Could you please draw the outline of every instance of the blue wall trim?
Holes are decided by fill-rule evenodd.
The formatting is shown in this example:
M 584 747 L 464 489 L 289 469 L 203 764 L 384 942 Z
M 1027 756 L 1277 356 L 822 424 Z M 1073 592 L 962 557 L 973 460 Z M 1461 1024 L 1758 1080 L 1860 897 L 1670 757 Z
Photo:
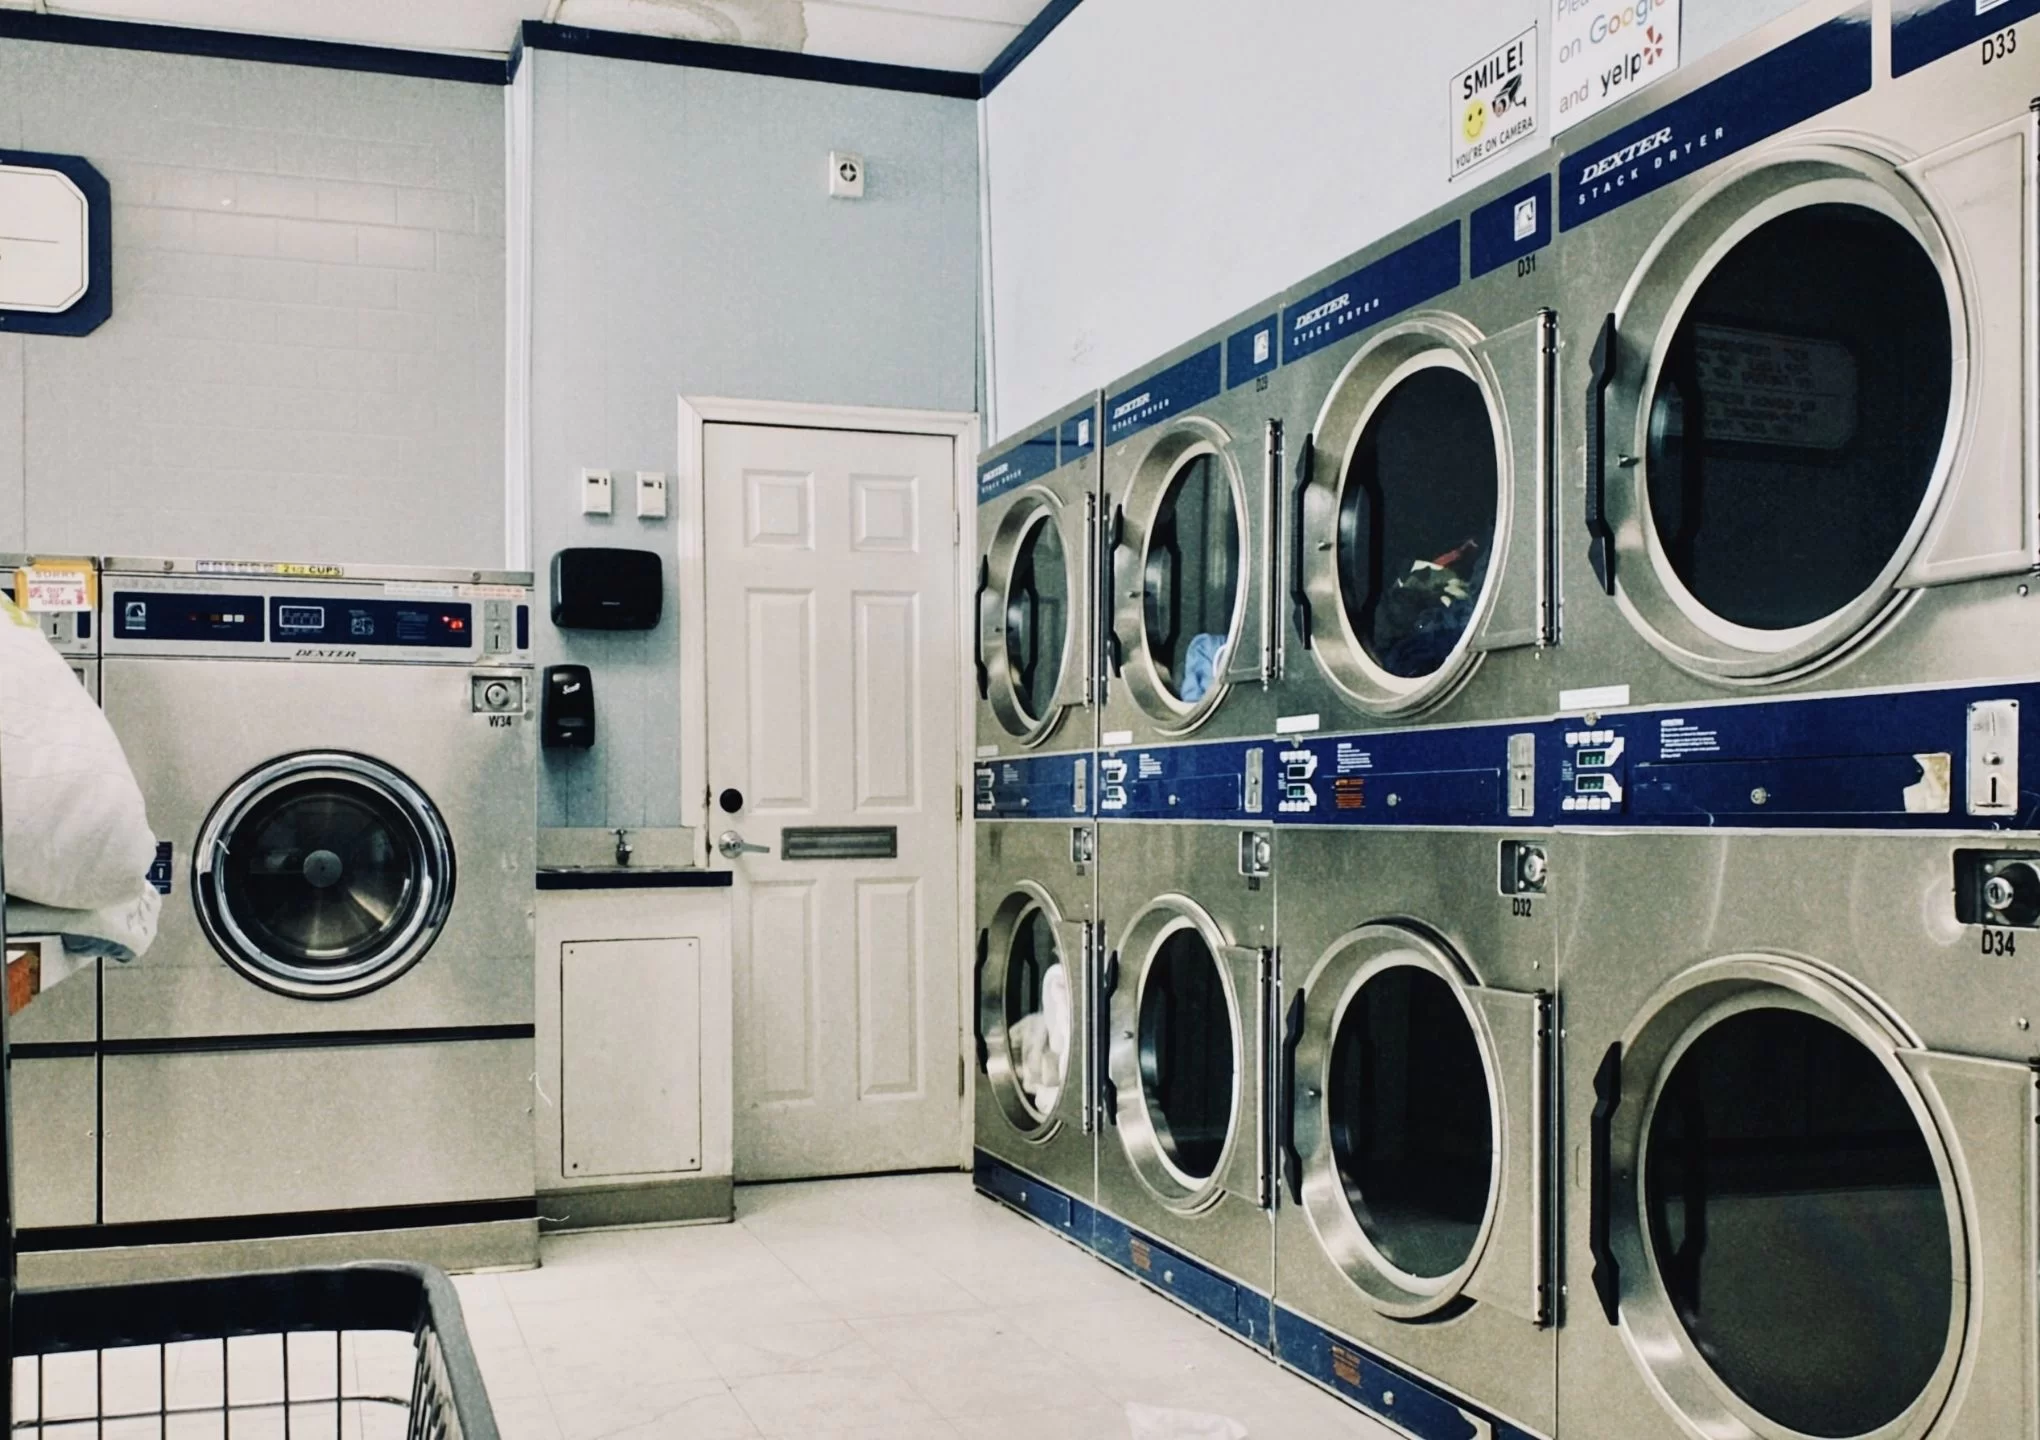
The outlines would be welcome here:
M 502 86 L 509 81 L 509 66 L 503 58 L 480 57 L 186 27 L 78 18 L 0 9 L 0 38 L 14 39 L 394 75 L 455 82 Z
M 981 95 L 988 96 L 1001 83 L 1077 8 L 1081 0 L 1052 0 L 985 70 L 981 78 Z
M 85 196 L 88 207 L 88 272 L 86 293 L 68 309 L 57 314 L 0 309 L 0 333 L 82 336 L 91 333 L 110 317 L 112 305 L 112 260 L 110 187 L 101 173 L 82 157 L 35 152 L 0 150 L 0 166 L 48 169 L 64 174 Z
M 523 47 L 595 56 L 972 100 L 980 99 L 983 86 L 979 74 L 842 59 L 788 51 L 680 39 L 526 21 L 520 34 Z

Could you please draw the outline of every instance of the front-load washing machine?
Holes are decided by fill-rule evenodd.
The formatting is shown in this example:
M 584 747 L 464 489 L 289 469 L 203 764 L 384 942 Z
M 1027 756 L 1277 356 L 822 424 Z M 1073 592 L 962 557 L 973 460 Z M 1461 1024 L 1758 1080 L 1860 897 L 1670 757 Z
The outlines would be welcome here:
M 536 1248 L 530 1144 L 534 1019 L 535 740 L 530 691 L 528 574 L 213 562 L 108 560 L 102 590 L 104 708 L 137 774 L 160 845 L 155 875 L 165 895 L 156 944 L 142 960 L 104 974 L 102 1151 L 104 1244 L 135 1234 L 241 1239 L 299 1233 L 460 1229 L 459 1263 L 530 1259 Z
M 1278 607 L 1280 733 L 1548 714 L 1555 704 L 1553 669 L 1543 648 L 1557 637 L 1556 592 L 1549 532 L 1559 268 L 1548 252 L 1555 226 L 1549 162 L 1501 177 L 1294 289 L 1282 306 L 1279 394 L 1286 409 L 1282 547 L 1287 557 Z
M 1560 1433 L 1570 1440 L 1685 1440 L 1690 1437 L 2000 1440 L 2034 1433 L 2036 1159 L 2040 1159 L 2032 1026 L 2040 998 L 2027 950 L 2040 903 L 2035 836 L 1696 833 L 1589 836 L 1560 832 L 1552 859 L 1559 886 L 1567 1308 L 1560 1336 Z
M 1275 1332 L 1277 1357 L 1374 1414 L 1419 1436 L 1557 1434 L 1558 1342 L 1550 1286 L 1550 1125 L 1548 1051 L 1555 940 L 1547 893 L 1552 888 L 1542 832 L 1311 828 L 1282 831 L 1279 901 L 1284 1012 L 1275 1130 L 1282 1180 L 1275 1225 Z
M 1220 327 L 1110 387 L 1103 404 L 1101 629 L 1103 649 L 1100 746 L 1105 750 L 1187 739 L 1227 739 L 1272 733 L 1275 611 L 1273 599 L 1281 437 L 1268 376 L 1276 367 L 1277 316 L 1271 307 Z
M 977 757 L 981 760 L 1016 754 L 1089 750 L 1095 742 L 1095 574 L 1098 459 L 1096 396 L 1081 406 L 1023 430 L 1020 437 L 986 452 L 978 467 L 978 547 L 974 665 L 977 697 Z
M 976 825 L 977 943 L 975 962 L 975 1180 L 980 1190 L 1034 1216 L 1079 1244 L 1091 1244 L 1095 1170 L 1091 993 L 1094 971 L 1095 823 L 992 821 Z
M 1562 712 L 1768 693 L 1973 681 L 2021 674 L 2040 628 L 2025 579 L 2040 557 L 2040 488 L 2036 488 L 2035 133 L 2030 65 L 1979 62 L 1973 46 L 1895 79 L 1885 75 L 1868 5 L 1820 1 L 1713 55 L 1569 134 L 1558 177 L 1566 327 L 1560 400 L 1567 488 Z M 1891 7 L 1953 14 L 1960 5 Z
M 63 656 L 74 674 L 96 702 L 99 696 L 99 642 L 95 629 L 96 612 L 86 609 L 77 611 L 42 612 L 33 616 L 54 648 Z M 16 576 L 24 568 L 53 563 L 51 558 L 19 554 L 0 554 L 0 592 L 11 602 L 16 600 Z M 57 562 L 66 570 L 84 566 L 96 575 L 97 561 L 67 558 Z
M 1212 824 L 1109 822 L 1100 825 L 1099 920 L 1108 942 L 1098 981 L 1100 1075 L 1096 1249 L 1112 1262 L 1254 1344 L 1269 1344 L 1272 1177 L 1267 1108 L 1274 929 L 1274 834 L 1265 828 Z

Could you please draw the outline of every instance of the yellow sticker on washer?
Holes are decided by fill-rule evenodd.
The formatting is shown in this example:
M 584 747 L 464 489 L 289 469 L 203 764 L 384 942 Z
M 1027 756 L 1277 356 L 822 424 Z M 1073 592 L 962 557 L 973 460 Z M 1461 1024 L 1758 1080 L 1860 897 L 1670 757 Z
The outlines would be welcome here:
M 39 561 L 16 570 L 14 582 L 17 605 L 30 613 L 75 612 L 92 610 L 96 604 L 96 575 L 89 562 Z

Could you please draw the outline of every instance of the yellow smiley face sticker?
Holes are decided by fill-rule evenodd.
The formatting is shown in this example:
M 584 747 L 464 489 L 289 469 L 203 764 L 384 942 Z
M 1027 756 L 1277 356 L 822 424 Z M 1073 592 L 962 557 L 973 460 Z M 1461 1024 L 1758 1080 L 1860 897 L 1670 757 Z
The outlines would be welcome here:
M 1488 114 L 1485 101 L 1477 98 L 1468 105 L 1463 117 L 1462 128 L 1464 139 L 1470 142 L 1478 140 L 1484 131 L 1487 122 Z

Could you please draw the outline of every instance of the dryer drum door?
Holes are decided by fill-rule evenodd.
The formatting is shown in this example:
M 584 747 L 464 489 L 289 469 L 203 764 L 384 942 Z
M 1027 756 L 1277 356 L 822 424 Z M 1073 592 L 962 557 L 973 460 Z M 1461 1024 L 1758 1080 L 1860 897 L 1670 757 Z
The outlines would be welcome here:
M 1404 925 L 1374 923 L 1345 935 L 1319 960 L 1304 987 L 1290 1125 L 1302 1168 L 1302 1204 L 1327 1255 L 1380 1313 L 1398 1319 L 1442 1318 L 1483 1300 L 1536 1324 L 1546 1317 L 1547 997 L 1480 988 L 1442 944 Z
M 1265 1164 L 1260 1105 L 1267 1057 L 1257 1005 L 1265 952 L 1229 945 L 1210 916 L 1185 897 L 1159 898 L 1137 917 L 1121 940 L 1119 980 L 1111 998 L 1107 1070 L 1117 1096 L 1117 1136 L 1136 1175 L 1157 1200 L 1181 1214 L 1203 1213 L 1232 1192 L 1259 1206 Z
M 1238 469 L 1230 436 L 1209 420 L 1192 419 L 1164 429 L 1149 445 L 1117 502 L 1116 541 L 1111 558 L 1111 624 L 1129 694 L 1166 734 L 1186 734 L 1196 729 L 1218 708 L 1233 680 L 1260 679 L 1267 647 L 1262 625 L 1249 618 L 1265 615 L 1265 495 L 1250 495 Z
M 1606 1231 L 1595 1263 L 1634 1361 L 1651 1372 L 1652 1387 L 1694 1433 L 1766 1437 L 1981 1437 L 2018 1433 L 2023 1425 L 2034 1324 L 2025 1285 L 2035 1262 L 2031 1224 L 2036 1108 L 2030 1067 L 1923 1051 L 1848 984 L 1804 962 L 1755 955 L 1708 962 L 1662 990 L 1605 1063 L 1620 1086 L 1595 1113 L 1593 1151 L 1606 1168 L 1590 1179 Z
M 340 752 L 309 752 L 272 761 L 242 779 L 219 800 L 200 831 L 194 855 L 194 897 L 199 920 L 213 945 L 228 962 L 257 984 L 303 999 L 336 999 L 360 994 L 396 979 L 428 950 L 444 926 L 454 894 L 454 852 L 446 825 L 428 797 L 405 776 L 372 758 Z
M 1352 358 L 1327 397 L 1313 435 L 1315 462 L 1302 494 L 1301 552 L 1293 557 L 1311 608 L 1312 651 L 1322 671 L 1353 704 L 1372 715 L 1393 716 L 1421 712 L 1455 693 L 1483 651 L 1533 644 L 1542 639 L 1547 606 L 1544 553 L 1553 319 L 1547 312 L 1491 338 L 1453 315 L 1421 315 L 1384 330 Z
M 1085 997 L 1088 993 L 1085 966 L 1085 926 L 1063 921 L 1048 894 L 1030 883 L 1023 883 L 1001 902 L 988 928 L 986 960 L 980 980 L 978 1026 L 985 1045 L 985 1072 L 1001 1115 L 1020 1136 L 1037 1143 L 1047 1141 L 1068 1125 L 1080 1125 L 1084 1097 Z
M 978 618 L 987 682 L 987 700 L 1002 729 L 1025 745 L 1039 745 L 1056 732 L 1068 708 L 1083 704 L 1086 673 L 1085 577 L 1090 573 L 1091 528 L 1084 514 L 1041 487 L 1030 487 L 1015 497 L 992 535 L 986 557 L 987 583 Z
M 1615 546 L 1615 583 L 1630 618 L 1672 662 L 1704 678 L 1753 684 L 1793 679 L 1874 634 L 1913 586 L 2025 571 L 2035 562 L 2033 463 L 2025 433 L 2031 347 L 2026 338 L 2025 280 L 2033 121 L 2029 118 L 1902 167 L 1861 150 L 1809 144 L 1748 161 L 1687 204 L 1652 248 L 1622 298 L 1608 382 L 1588 395 L 1588 434 L 1609 436 L 1608 452 L 1588 455 L 1589 516 L 1600 493 Z

